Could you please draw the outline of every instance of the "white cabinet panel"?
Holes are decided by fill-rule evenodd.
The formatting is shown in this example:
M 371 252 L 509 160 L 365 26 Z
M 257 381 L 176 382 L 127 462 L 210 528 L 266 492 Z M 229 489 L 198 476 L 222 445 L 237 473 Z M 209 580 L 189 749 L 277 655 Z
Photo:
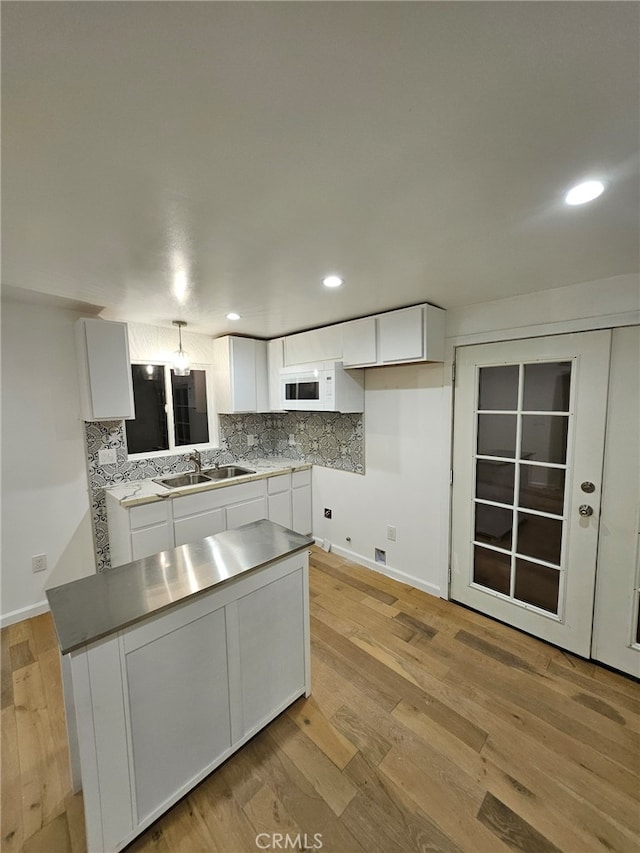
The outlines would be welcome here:
M 261 726 L 285 700 L 298 694 L 305 677 L 304 639 L 303 576 L 302 571 L 296 571 L 240 599 L 238 605 L 240 665 L 242 693 L 243 727 L 244 734 Z
M 225 336 L 214 340 L 214 382 L 217 412 L 227 414 L 250 412 L 268 411 L 267 341 L 231 336 Z
M 185 625 L 126 655 L 132 747 L 135 758 L 135 781 L 138 822 L 159 808 L 176 792 L 188 783 L 231 745 L 225 617 L 223 608 Z
M 173 500 L 173 512 L 174 518 L 183 517 L 255 498 L 260 497 L 266 494 L 265 480 L 256 480 L 238 484 L 178 497 Z
M 278 338 L 268 341 L 267 346 L 267 362 L 269 401 L 269 409 L 272 411 L 282 411 L 280 396 L 280 368 L 284 366 L 284 338 Z
M 379 348 L 379 355 L 381 363 L 390 363 L 409 360 L 419 360 L 423 358 L 424 350 L 423 319 L 422 306 L 415 307 L 386 313 L 378 316 Z
M 358 320 L 351 321 L 342 325 L 343 331 L 343 367 L 358 367 L 374 365 L 377 359 L 376 317 L 366 317 Z
M 76 347 L 80 382 L 81 412 L 83 420 L 92 421 L 119 419 L 131 419 L 135 417 L 127 327 L 126 323 L 87 318 L 82 318 L 75 322 Z
M 174 547 L 173 526 L 168 522 L 163 524 L 135 530 L 131 532 L 131 560 L 137 560 L 152 555 L 164 550 Z
M 290 529 L 292 524 L 291 493 L 289 490 L 277 493 L 268 495 L 268 516 L 269 520 L 282 525 Z
M 284 337 L 284 356 L 285 366 L 302 364 L 311 362 L 338 361 L 342 360 L 342 324 L 338 324 Z
M 267 486 L 268 494 L 274 494 L 286 491 L 290 491 L 292 480 L 290 473 L 283 474 L 274 476 L 267 479 Z
M 226 520 L 224 507 L 195 515 L 176 519 L 174 524 L 175 547 L 199 540 L 226 530 Z
M 267 503 L 265 497 L 227 507 L 226 514 L 227 529 L 232 529 L 251 522 L 267 518 Z
M 170 520 L 170 506 L 168 502 L 157 501 L 133 507 L 129 510 L 130 525 L 132 529 L 163 523 Z
M 292 497 L 292 529 L 297 532 L 304 534 L 310 534 L 312 529 L 312 506 L 311 485 L 305 485 L 297 488 L 293 488 L 291 493 Z

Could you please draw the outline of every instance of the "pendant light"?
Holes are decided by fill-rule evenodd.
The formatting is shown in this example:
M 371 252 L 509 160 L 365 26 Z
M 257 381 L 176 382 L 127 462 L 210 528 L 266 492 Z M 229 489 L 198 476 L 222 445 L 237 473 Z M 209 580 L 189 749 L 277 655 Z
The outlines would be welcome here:
M 190 361 L 188 356 L 183 349 L 182 345 L 181 332 L 182 327 L 187 325 L 186 321 L 174 320 L 172 324 L 178 327 L 179 335 L 179 349 L 174 353 L 173 364 L 173 371 L 176 376 L 188 376 L 190 373 Z

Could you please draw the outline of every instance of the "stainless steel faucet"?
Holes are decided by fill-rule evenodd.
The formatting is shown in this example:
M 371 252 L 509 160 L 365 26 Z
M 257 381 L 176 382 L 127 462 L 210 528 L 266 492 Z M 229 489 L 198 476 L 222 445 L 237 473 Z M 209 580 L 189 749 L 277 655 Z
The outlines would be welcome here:
M 194 449 L 194 450 L 187 458 L 187 462 L 192 461 L 194 464 L 195 473 L 200 473 L 202 465 L 201 455 L 199 451 Z

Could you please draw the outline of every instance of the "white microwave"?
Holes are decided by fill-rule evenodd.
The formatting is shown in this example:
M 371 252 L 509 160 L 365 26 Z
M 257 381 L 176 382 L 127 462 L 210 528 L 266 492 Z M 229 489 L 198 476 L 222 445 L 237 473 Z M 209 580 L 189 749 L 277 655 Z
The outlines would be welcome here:
M 280 405 L 283 410 L 303 411 L 364 412 L 364 373 L 362 369 L 345 370 L 340 362 L 323 362 L 281 368 L 279 372 L 280 380 Z

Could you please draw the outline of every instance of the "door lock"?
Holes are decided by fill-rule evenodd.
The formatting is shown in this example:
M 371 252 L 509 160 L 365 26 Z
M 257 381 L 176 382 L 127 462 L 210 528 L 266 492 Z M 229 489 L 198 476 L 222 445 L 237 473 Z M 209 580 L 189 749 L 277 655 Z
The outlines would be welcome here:
M 584 481 L 581 485 L 581 490 L 586 493 L 593 493 L 595 490 L 595 486 L 592 482 L 588 481 Z
M 594 510 L 590 505 L 584 504 L 580 505 L 578 511 L 580 516 L 585 517 L 589 517 L 593 515 Z

